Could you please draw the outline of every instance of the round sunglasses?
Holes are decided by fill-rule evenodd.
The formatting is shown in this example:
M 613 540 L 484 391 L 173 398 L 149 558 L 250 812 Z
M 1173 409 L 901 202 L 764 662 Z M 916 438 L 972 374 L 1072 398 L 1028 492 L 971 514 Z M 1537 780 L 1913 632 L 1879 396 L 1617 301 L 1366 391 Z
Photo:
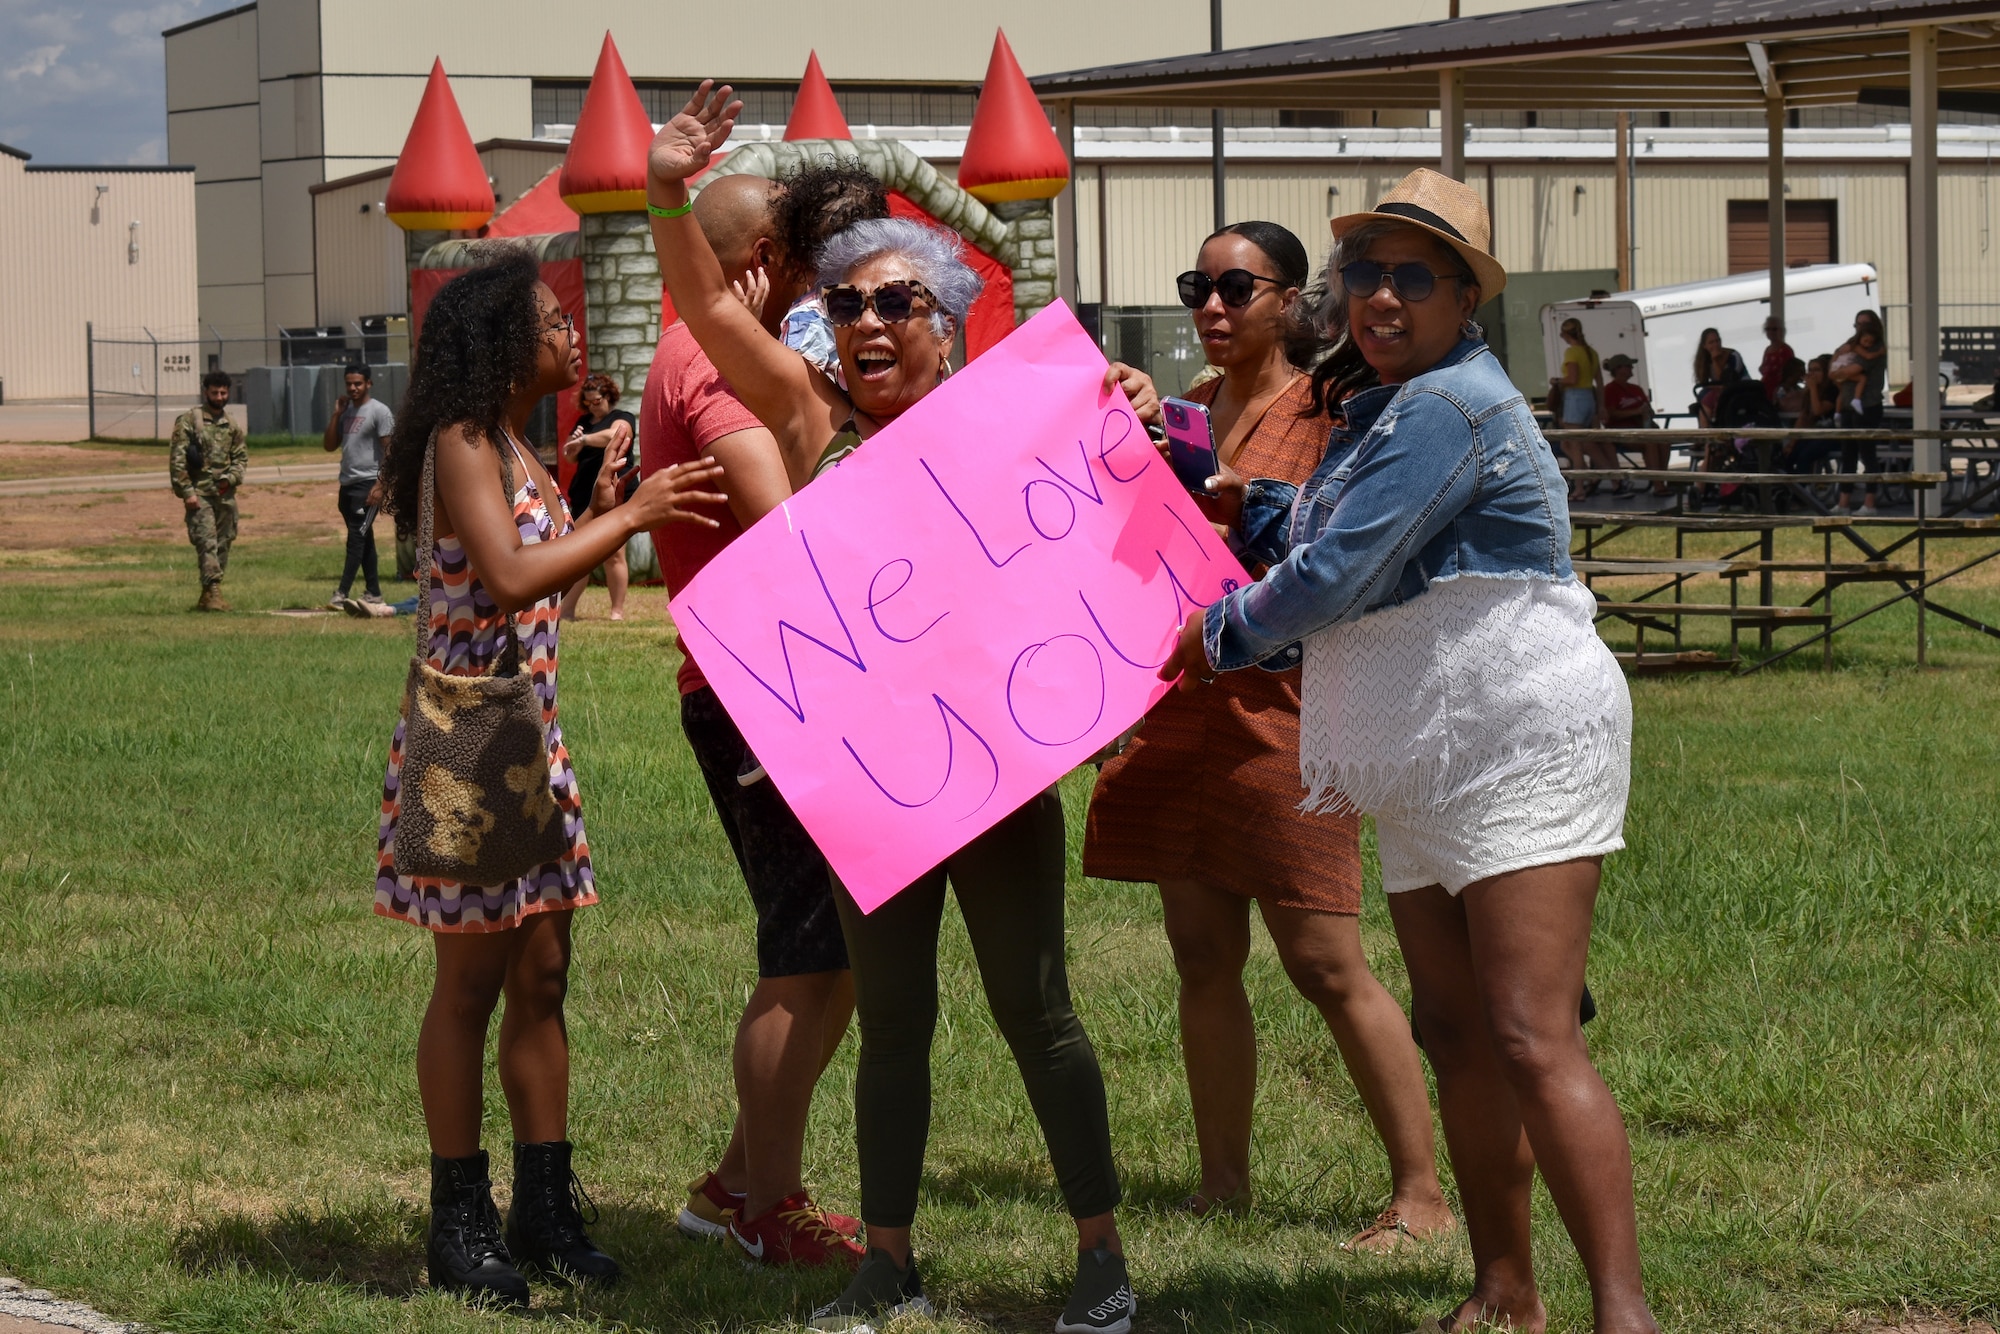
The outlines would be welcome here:
M 838 328 L 856 324 L 866 310 L 872 309 L 886 325 L 911 319 L 917 301 L 927 302 L 933 310 L 942 309 L 933 293 L 918 280 L 891 281 L 867 292 L 849 283 L 828 287 L 822 295 L 823 306 L 830 323 Z
M 1465 275 L 1457 273 L 1438 274 L 1421 262 L 1409 262 L 1391 266 L 1368 260 L 1357 260 L 1341 267 L 1339 273 L 1346 292 L 1351 295 L 1366 298 L 1377 292 L 1386 278 L 1400 299 L 1411 302 L 1420 302 L 1430 297 L 1440 277 L 1460 282 L 1471 281 Z
M 1281 287 L 1287 285 L 1280 279 L 1256 274 L 1246 269 L 1234 268 L 1214 278 L 1197 270 L 1184 271 L 1176 280 L 1179 299 L 1188 309 L 1201 309 L 1213 294 L 1219 294 L 1224 305 L 1230 308 L 1241 308 L 1248 305 L 1255 296 L 1255 283 L 1267 282 Z

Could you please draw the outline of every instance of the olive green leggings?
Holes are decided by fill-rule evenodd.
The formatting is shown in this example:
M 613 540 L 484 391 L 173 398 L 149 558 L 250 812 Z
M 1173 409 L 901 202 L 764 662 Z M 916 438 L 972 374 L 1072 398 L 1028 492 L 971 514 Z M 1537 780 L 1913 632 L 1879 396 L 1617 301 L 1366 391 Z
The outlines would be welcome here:
M 1094 1051 L 1070 1002 L 1064 959 L 1065 830 L 1061 803 L 1053 789 L 1044 792 L 910 886 L 865 916 L 836 878 L 836 898 L 851 963 L 861 1037 L 855 1095 L 862 1220 L 875 1227 L 908 1228 L 914 1219 L 931 1112 L 930 1052 L 938 1009 L 937 949 L 947 878 L 956 894 L 991 1010 L 1021 1072 L 1071 1217 L 1090 1218 L 1115 1208 L 1121 1192 L 1111 1150 L 1105 1089 Z

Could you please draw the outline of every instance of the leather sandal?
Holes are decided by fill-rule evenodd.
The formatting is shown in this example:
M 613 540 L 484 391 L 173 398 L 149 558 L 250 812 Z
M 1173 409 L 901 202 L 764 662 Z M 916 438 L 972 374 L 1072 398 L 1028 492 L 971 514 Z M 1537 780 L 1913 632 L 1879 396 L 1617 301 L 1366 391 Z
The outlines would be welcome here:
M 1404 1246 L 1431 1243 L 1451 1236 L 1459 1230 L 1456 1218 L 1450 1217 L 1448 1223 L 1421 1234 L 1413 1232 L 1399 1210 L 1392 1207 L 1383 1210 L 1367 1227 L 1340 1245 L 1342 1251 L 1362 1253 L 1366 1243 L 1387 1234 L 1394 1238 L 1385 1248 L 1366 1248 L 1365 1253 L 1389 1253 L 1400 1249 Z

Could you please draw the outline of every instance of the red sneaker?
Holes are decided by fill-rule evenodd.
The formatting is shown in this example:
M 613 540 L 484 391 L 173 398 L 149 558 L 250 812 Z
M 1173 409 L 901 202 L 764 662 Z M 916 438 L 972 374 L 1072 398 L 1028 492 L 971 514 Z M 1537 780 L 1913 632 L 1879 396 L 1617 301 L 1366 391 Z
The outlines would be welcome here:
M 743 1206 L 746 1196 L 727 1191 L 712 1171 L 688 1185 L 688 1197 L 677 1218 L 678 1229 L 686 1236 L 699 1239 L 721 1239 L 728 1236 L 730 1222 Z
M 812 1201 L 808 1193 L 803 1190 L 788 1197 L 767 1213 L 755 1219 L 733 1218 L 729 1225 L 730 1236 L 752 1262 L 765 1265 L 793 1265 L 812 1267 L 838 1263 L 851 1269 L 858 1268 L 865 1254 L 861 1246 L 837 1228 Z

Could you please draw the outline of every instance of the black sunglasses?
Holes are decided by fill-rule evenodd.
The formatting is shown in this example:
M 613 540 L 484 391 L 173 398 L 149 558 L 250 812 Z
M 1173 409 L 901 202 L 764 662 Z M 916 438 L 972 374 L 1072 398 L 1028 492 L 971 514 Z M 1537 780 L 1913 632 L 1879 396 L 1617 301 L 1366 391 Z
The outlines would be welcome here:
M 829 322 L 838 328 L 856 324 L 870 307 L 885 324 L 895 324 L 912 318 L 917 301 L 927 302 L 934 310 L 940 308 L 937 298 L 920 281 L 906 280 L 886 283 L 868 292 L 850 284 L 841 284 L 827 288 L 821 297 Z
M 1219 294 L 1225 307 L 1238 308 L 1247 306 L 1254 297 L 1256 282 L 1266 282 L 1281 286 L 1287 285 L 1280 279 L 1256 274 L 1248 270 L 1238 268 L 1227 270 L 1215 278 L 1196 270 L 1184 271 L 1176 280 L 1179 298 L 1188 309 L 1199 309 L 1205 305 L 1212 293 Z
M 1461 282 L 1473 281 L 1461 273 L 1437 274 L 1425 264 L 1418 262 L 1403 263 L 1392 266 L 1369 260 L 1357 260 L 1343 266 L 1339 271 L 1346 293 L 1365 298 L 1378 291 L 1384 279 L 1388 279 L 1398 297 L 1409 302 L 1420 302 L 1431 296 L 1439 277 Z

